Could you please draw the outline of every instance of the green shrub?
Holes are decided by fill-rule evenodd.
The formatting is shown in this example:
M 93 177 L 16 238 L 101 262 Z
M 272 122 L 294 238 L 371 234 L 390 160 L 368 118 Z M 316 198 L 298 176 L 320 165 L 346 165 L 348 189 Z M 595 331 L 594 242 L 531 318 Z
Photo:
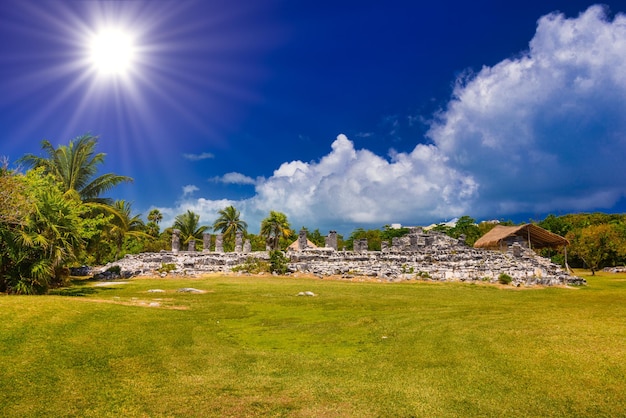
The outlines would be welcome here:
M 262 260 L 258 259 L 254 257 L 248 257 L 244 263 L 234 267 L 232 269 L 233 272 L 244 272 L 252 274 L 257 274 L 270 271 L 270 265 L 266 262 Z
M 162 263 L 162 267 L 157 270 L 159 273 L 168 273 L 174 270 L 176 270 L 176 265 L 173 263 Z
M 283 274 L 287 273 L 288 269 L 288 265 L 289 259 L 284 255 L 282 251 L 278 250 L 275 250 L 270 252 L 270 270 L 272 273 Z
M 120 275 L 121 273 L 121 268 L 119 265 L 115 265 L 108 268 L 107 271 L 110 272 L 114 274 Z
M 511 283 L 512 281 L 512 277 L 505 273 L 501 273 L 498 277 L 498 282 L 501 284 L 507 285 Z

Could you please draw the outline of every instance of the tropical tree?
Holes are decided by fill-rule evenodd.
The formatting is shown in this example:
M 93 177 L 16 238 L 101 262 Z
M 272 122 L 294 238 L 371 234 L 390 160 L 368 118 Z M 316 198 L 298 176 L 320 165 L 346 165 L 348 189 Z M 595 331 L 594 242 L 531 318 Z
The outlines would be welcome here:
M 213 230 L 216 232 L 222 232 L 225 242 L 234 243 L 236 234 L 238 232 L 246 233 L 247 228 L 247 223 L 240 219 L 240 212 L 232 205 L 218 211 L 219 216 L 213 224 Z
M 18 178 L 26 187 L 25 196 L 32 202 L 32 206 L 22 213 L 23 217 L 19 224 L 1 223 L 0 232 L 2 244 L 0 248 L 0 290 L 16 293 L 43 293 L 51 286 L 62 283 L 67 274 L 65 266 L 76 259 L 85 244 L 85 239 L 89 237 L 89 231 L 83 218 L 85 207 L 78 199 L 68 198 L 62 191 L 52 176 L 43 174 L 43 169 L 30 170 L 26 175 Z
M 173 228 L 180 230 L 181 238 L 183 243 L 186 244 L 192 239 L 202 240 L 202 234 L 210 227 L 206 226 L 200 226 L 199 223 L 200 216 L 192 211 L 187 209 L 187 212 L 176 217 Z
M 382 231 L 378 229 L 365 230 L 362 228 L 358 228 L 354 230 L 345 242 L 345 245 L 349 248 L 354 248 L 354 241 L 360 239 L 367 239 L 368 246 L 368 250 L 375 251 L 380 251 L 382 244 Z
M 8 164 L 6 160 L 0 164 L 0 228 L 19 225 L 23 225 L 26 219 L 26 215 L 32 211 L 33 207 L 31 199 L 28 198 L 27 191 L 27 185 L 23 176 L 16 173 L 8 169 Z
M 37 156 L 33 154 L 27 154 L 18 161 L 32 167 L 43 167 L 46 173 L 51 174 L 61 185 L 61 190 L 65 193 L 76 193 L 83 202 L 93 202 L 110 204 L 111 200 L 100 196 L 117 184 L 133 181 L 129 177 L 108 173 L 95 177 L 99 165 L 103 163 L 106 153 L 95 153 L 98 137 L 87 134 L 70 141 L 68 145 L 62 145 L 54 148 L 48 140 L 42 141 L 42 149 L 45 153 L 46 157 Z
M 466 215 L 460 217 L 457 221 L 454 227 L 453 227 L 446 233 L 450 236 L 454 238 L 458 238 L 462 235 L 465 235 L 465 240 L 468 245 L 472 246 L 475 242 L 481 235 L 480 230 L 474 218 Z
M 275 250 L 279 248 L 281 238 L 287 238 L 291 236 L 292 232 L 286 215 L 280 212 L 274 211 L 270 211 L 270 215 L 266 218 L 262 220 L 260 234 L 266 238 L 266 242 L 271 248 Z
M 148 221 L 149 221 L 146 225 L 146 230 L 149 235 L 156 237 L 159 235 L 160 231 L 159 223 L 163 220 L 163 216 L 159 209 L 154 208 L 150 211 L 147 217 Z
M 398 228 L 394 228 L 390 225 L 383 225 L 382 231 L 380 236 L 382 241 L 387 241 L 390 245 L 394 237 L 395 238 L 399 238 L 405 236 L 411 232 L 409 228 L 403 227 Z
M 122 247 L 126 239 L 130 237 L 139 238 L 149 238 L 150 236 L 144 232 L 145 226 L 140 214 L 132 215 L 132 204 L 124 200 L 116 200 L 113 206 L 117 215 L 112 219 L 108 235 L 116 246 L 115 259 L 119 258 Z
M 588 226 L 579 230 L 568 233 L 567 237 L 571 243 L 570 250 L 572 254 L 581 258 L 594 275 L 596 271 L 605 266 L 611 260 L 617 259 L 626 255 L 626 241 L 623 233 L 617 225 L 613 224 L 599 224 Z
M 155 208 L 150 211 L 147 217 L 148 221 L 158 224 L 162 221 L 163 217 L 162 212 L 161 214 L 160 210 Z

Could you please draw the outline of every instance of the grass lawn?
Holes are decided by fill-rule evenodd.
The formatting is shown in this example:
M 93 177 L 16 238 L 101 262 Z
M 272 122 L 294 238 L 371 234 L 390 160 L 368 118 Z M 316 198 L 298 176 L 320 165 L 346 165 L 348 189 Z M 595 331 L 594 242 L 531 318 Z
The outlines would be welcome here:
M 97 286 L 87 280 L 48 296 L 0 296 L 0 417 L 51 416 L 117 417 L 276 416 L 422 416 L 455 417 L 568 416 L 609 417 L 626 416 L 626 274 L 596 274 L 584 288 L 542 288 L 526 289 L 456 283 L 370 283 L 297 278 L 215 276 L 199 279 L 133 279 L 124 284 Z M 185 286 L 207 291 L 201 295 L 175 292 Z M 315 297 L 296 296 L 301 291 L 314 291 Z M 163 289 L 165 293 L 149 293 L 149 289 Z

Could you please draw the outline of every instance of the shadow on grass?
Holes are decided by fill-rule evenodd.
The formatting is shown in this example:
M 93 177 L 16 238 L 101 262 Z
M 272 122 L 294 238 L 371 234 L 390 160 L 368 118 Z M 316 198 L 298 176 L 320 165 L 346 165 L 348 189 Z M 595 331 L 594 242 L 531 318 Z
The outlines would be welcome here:
M 106 283 L 92 278 L 78 277 L 72 277 L 70 280 L 70 286 L 62 288 L 54 289 L 49 292 L 50 295 L 67 296 L 86 296 L 96 294 L 108 290 L 112 290 L 112 287 L 104 286 L 94 287 L 92 283 Z
M 54 290 L 49 292 L 51 295 L 66 296 L 85 296 L 94 294 L 100 292 L 104 288 L 99 288 L 80 286 L 82 287 L 75 287 L 59 289 Z

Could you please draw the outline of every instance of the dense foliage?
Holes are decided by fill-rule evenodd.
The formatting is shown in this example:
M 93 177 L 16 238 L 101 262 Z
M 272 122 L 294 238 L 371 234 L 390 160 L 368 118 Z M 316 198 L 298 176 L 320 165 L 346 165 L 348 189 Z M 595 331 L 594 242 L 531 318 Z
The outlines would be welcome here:
M 568 265 L 575 267 L 587 267 L 593 272 L 608 266 L 626 265 L 626 214 L 581 213 L 579 214 L 569 214 L 561 216 L 549 215 L 537 225 L 567 238 L 570 242 L 568 249 Z M 560 249 L 552 255 L 554 261 L 564 262 L 564 250 Z

